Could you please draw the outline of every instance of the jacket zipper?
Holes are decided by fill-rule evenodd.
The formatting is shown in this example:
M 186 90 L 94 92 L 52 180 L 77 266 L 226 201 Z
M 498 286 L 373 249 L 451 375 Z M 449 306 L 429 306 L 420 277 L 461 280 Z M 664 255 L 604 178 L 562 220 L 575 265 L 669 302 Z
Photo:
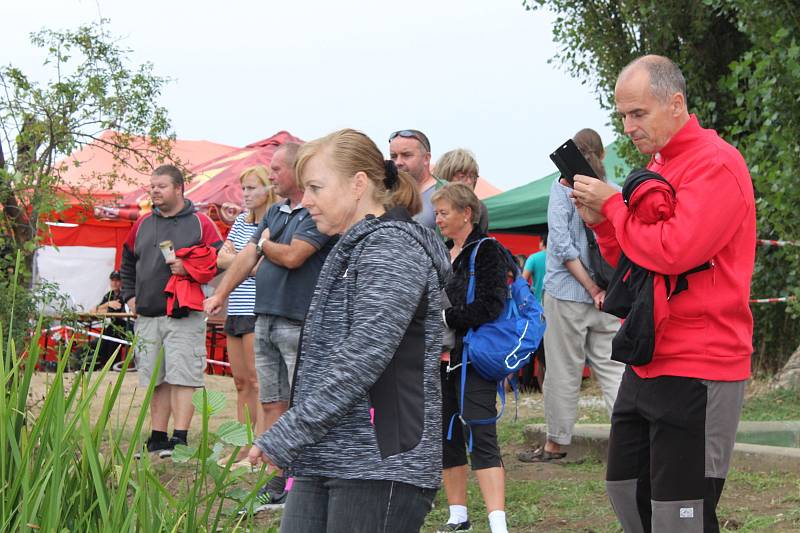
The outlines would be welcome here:
M 715 262 L 713 257 L 709 260 L 712 272 L 712 286 L 715 286 Z

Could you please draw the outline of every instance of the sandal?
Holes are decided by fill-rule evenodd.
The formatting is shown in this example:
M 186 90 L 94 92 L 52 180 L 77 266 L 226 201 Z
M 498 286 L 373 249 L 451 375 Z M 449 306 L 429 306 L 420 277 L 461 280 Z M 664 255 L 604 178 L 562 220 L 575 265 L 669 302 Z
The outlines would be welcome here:
M 530 450 L 519 452 L 517 456 L 519 461 L 530 463 L 547 463 L 557 461 L 562 459 L 567 456 L 567 452 L 550 452 L 545 450 L 543 446 L 542 446 L 533 450 Z

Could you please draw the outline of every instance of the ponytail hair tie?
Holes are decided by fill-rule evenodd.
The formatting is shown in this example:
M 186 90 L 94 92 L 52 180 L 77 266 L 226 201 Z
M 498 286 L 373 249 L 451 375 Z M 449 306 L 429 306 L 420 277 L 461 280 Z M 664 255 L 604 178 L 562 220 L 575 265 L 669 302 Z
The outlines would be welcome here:
M 399 180 L 398 173 L 398 169 L 394 161 L 390 160 L 385 160 L 384 164 L 386 176 L 383 181 L 386 188 L 388 190 L 394 189 L 397 184 Z

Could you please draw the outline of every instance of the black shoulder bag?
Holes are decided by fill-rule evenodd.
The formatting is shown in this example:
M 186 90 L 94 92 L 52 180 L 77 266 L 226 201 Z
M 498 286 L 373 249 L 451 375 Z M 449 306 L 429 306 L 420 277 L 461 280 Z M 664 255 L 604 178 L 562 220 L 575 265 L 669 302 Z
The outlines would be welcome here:
M 587 237 L 589 257 L 589 265 L 590 275 L 593 280 L 600 288 L 604 290 L 608 289 L 610 283 L 614 275 L 615 270 L 603 257 L 593 231 L 584 223 L 582 223 Z

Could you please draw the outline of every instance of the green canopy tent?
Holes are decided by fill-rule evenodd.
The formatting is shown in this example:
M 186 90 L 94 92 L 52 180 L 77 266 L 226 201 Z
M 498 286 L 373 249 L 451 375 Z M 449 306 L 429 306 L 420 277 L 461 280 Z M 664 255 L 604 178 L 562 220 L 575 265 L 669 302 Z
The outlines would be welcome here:
M 546 230 L 549 193 L 553 182 L 559 175 L 558 171 L 522 186 L 507 191 L 483 200 L 489 212 L 489 229 L 494 234 L 541 234 Z M 630 170 L 630 166 L 619 157 L 618 148 L 623 141 L 618 140 L 606 147 L 605 167 L 609 178 L 621 185 Z

